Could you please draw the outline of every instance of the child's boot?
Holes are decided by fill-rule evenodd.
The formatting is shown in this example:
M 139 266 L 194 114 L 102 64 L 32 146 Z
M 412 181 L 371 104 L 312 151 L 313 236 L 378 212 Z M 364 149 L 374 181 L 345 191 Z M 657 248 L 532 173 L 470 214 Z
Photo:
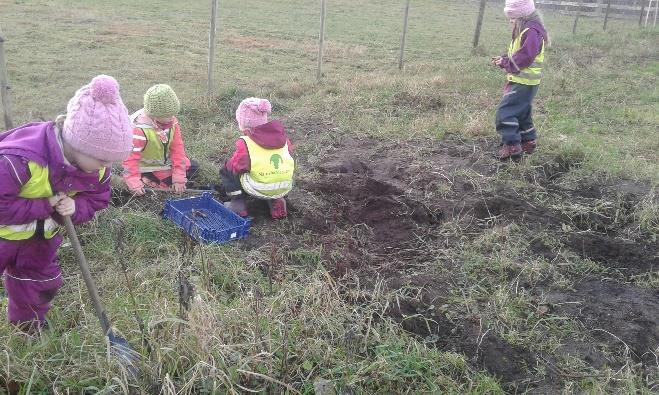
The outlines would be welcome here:
M 236 214 L 242 217 L 247 217 L 248 215 L 246 203 L 245 199 L 242 197 L 235 197 L 230 201 L 224 203 L 224 206 L 229 209 Z
M 529 154 L 529 155 L 535 152 L 537 146 L 536 141 L 537 140 L 529 140 L 527 141 L 523 141 L 521 144 L 522 149 L 525 154 Z
M 281 219 L 287 217 L 287 209 L 286 200 L 283 198 L 272 200 L 268 200 L 268 205 L 269 203 L 271 217 L 274 219 Z
M 518 144 L 502 144 L 499 150 L 497 157 L 500 160 L 516 159 L 520 158 L 523 152 L 521 144 L 517 143 Z

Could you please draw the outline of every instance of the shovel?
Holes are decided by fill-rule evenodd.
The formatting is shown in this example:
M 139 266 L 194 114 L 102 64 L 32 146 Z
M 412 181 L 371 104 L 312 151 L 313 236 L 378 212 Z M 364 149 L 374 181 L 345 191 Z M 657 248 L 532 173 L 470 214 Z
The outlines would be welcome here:
M 135 364 L 139 359 L 139 354 L 128 344 L 127 340 L 120 336 L 113 333 L 109 320 L 101 303 L 96 286 L 91 276 L 88 264 L 85 257 L 74 226 L 69 216 L 65 216 L 63 219 L 72 246 L 75 254 L 76 260 L 80 268 L 90 297 L 92 301 L 104 335 L 108 337 L 112 352 L 134 377 L 137 370 Z

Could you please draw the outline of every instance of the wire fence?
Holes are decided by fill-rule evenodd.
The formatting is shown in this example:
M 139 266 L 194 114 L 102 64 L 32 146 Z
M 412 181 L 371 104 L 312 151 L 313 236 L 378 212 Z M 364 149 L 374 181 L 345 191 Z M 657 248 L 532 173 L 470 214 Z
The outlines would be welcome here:
M 585 17 L 602 19 L 603 28 L 605 31 L 610 18 L 625 18 L 635 24 L 638 17 L 638 28 L 645 28 L 651 25 L 655 28 L 659 6 L 659 0 L 536 0 L 536 4 L 540 10 L 547 10 L 574 15 L 572 33 L 577 33 L 579 20 Z M 206 92 L 209 100 L 214 92 L 214 66 L 218 57 L 216 47 L 221 39 L 221 34 L 218 34 L 218 19 L 222 12 L 222 3 L 218 0 L 209 0 L 208 14 L 210 18 L 208 38 L 208 69 L 206 85 Z M 317 36 L 316 79 L 320 81 L 323 77 L 324 54 L 328 43 L 325 38 L 325 30 L 327 23 L 333 19 L 332 11 L 328 12 L 328 4 L 331 8 L 332 0 L 318 0 L 318 18 L 319 22 Z M 10 129 L 13 125 L 12 119 L 10 94 L 11 88 L 7 71 L 4 47 L 7 42 L 0 29 L 0 95 L 4 116 L 5 129 Z M 398 67 L 402 72 L 405 67 L 405 57 L 409 20 L 411 14 L 424 12 L 423 7 L 415 8 L 415 3 L 410 0 L 400 0 L 400 36 L 398 57 Z M 487 5 L 496 5 L 499 9 L 503 4 L 505 0 L 472 0 L 475 17 L 475 28 L 471 47 L 478 48 L 481 37 L 481 32 L 486 13 L 491 9 Z

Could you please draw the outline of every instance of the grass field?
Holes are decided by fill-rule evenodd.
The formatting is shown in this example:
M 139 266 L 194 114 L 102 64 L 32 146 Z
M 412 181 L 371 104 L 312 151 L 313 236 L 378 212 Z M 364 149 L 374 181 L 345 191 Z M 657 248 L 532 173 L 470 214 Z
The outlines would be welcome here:
M 290 218 L 274 223 L 256 201 L 249 207 L 255 222 L 249 239 L 222 247 L 190 246 L 173 226 L 158 217 L 163 201 L 131 199 L 117 191 L 110 207 L 79 232 L 112 323 L 142 354 L 138 378 L 133 379 L 109 354 L 69 246 L 60 251 L 66 281 L 49 316 L 50 327 L 39 339 L 25 338 L 2 319 L 0 323 L 0 377 L 21 393 L 338 393 L 653 393 L 659 390 L 659 206 L 656 187 L 659 180 L 659 32 L 638 29 L 634 20 L 612 20 L 603 32 L 601 20 L 581 19 L 577 36 L 571 34 L 572 18 L 558 14 L 544 15 L 553 41 L 535 108 L 540 152 L 518 164 L 500 164 L 492 158 L 497 146 L 493 115 L 502 89 L 502 74 L 487 63 L 506 48 L 511 33 L 498 4 L 487 8 L 480 47 L 470 48 L 478 3 L 420 0 L 412 2 L 405 72 L 396 70 L 404 1 L 328 0 L 327 47 L 322 82 L 315 80 L 319 4 L 315 1 L 221 1 L 216 69 L 217 93 L 209 104 L 204 100 L 210 1 L 0 1 L 0 26 L 5 37 L 15 123 L 51 119 L 65 110 L 68 99 L 97 73 L 116 76 L 129 111 L 140 109 L 143 92 L 154 83 L 172 84 L 183 104 L 181 120 L 188 153 L 204 166 L 200 183 L 217 183 L 217 173 L 238 135 L 233 116 L 237 104 L 248 95 L 270 98 L 275 116 L 285 121 L 297 150 L 297 188 L 289 195 Z M 116 253 L 116 218 L 124 222 L 126 249 Z M 138 309 L 132 307 L 120 262 L 128 266 L 127 276 L 134 285 Z M 135 313 L 145 322 L 150 351 L 144 346 Z M 195 290 L 181 295 L 181 278 Z

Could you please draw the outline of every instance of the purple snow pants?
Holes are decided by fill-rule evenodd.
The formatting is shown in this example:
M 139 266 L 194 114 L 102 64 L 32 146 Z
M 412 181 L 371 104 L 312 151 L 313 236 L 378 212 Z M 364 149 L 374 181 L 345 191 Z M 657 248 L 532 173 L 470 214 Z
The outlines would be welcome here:
M 46 314 L 51 306 L 51 302 L 62 285 L 61 270 L 58 262 L 57 251 L 62 241 L 62 237 L 58 235 L 49 240 L 34 238 L 29 240 L 17 241 L 0 240 L 0 273 L 4 273 L 4 283 L 8 297 L 7 317 L 10 322 L 16 325 L 21 325 L 31 323 L 42 324 Z

